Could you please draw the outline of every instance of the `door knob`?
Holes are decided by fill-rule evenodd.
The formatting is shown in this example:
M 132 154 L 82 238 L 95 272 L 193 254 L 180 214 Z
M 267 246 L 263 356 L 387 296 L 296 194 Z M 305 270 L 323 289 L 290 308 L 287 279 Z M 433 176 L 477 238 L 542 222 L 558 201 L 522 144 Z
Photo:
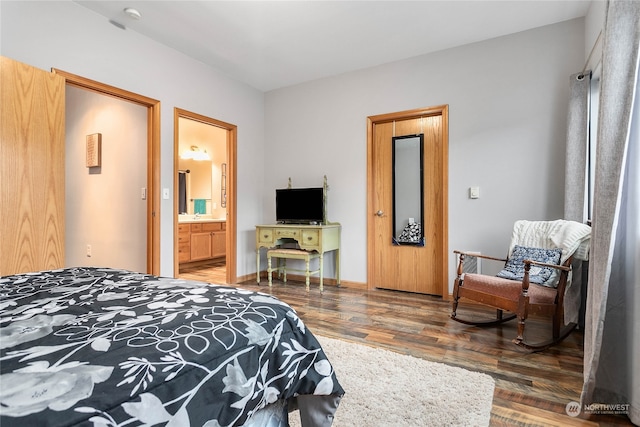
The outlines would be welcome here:
M 381 217 L 383 216 L 383 212 L 382 210 L 378 210 L 376 213 L 377 216 Z

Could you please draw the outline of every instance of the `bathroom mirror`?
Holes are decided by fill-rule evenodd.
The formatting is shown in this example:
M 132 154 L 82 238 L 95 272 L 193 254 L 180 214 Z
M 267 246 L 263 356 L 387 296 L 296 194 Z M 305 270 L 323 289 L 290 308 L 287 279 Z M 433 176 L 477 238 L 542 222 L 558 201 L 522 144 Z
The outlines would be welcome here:
M 179 159 L 179 178 L 178 182 L 179 186 L 179 214 L 196 214 L 211 214 L 212 184 L 212 161 L 207 161 Z
M 423 207 L 424 203 L 423 188 L 423 134 L 415 135 L 392 137 L 393 201 L 393 244 L 400 245 L 409 245 L 424 246 Z

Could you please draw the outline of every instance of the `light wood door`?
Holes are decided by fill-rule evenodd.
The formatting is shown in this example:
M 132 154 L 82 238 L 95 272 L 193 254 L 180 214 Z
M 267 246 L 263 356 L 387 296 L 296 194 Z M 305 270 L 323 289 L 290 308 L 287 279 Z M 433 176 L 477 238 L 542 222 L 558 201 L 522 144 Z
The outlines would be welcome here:
M 4 57 L 0 57 L 1 116 L 0 163 L 0 275 L 5 275 L 64 267 L 64 223 L 65 185 L 64 181 L 65 143 L 65 78 Z
M 440 106 L 421 110 L 415 110 L 370 117 L 368 123 L 368 282 L 370 288 L 381 288 L 437 295 L 447 295 L 447 176 L 448 106 Z M 424 134 L 423 175 L 424 201 L 423 205 L 425 246 L 393 245 L 393 174 L 392 137 Z

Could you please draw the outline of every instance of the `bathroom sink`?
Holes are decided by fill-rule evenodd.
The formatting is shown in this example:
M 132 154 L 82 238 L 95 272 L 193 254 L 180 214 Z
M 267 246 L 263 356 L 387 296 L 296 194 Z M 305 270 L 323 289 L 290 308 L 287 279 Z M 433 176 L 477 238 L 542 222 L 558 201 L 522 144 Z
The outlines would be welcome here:
M 197 218 L 190 214 L 188 215 L 179 215 L 178 222 L 181 223 L 187 223 L 210 222 L 222 222 L 227 220 L 224 218 L 212 218 L 211 215 L 202 215 Z

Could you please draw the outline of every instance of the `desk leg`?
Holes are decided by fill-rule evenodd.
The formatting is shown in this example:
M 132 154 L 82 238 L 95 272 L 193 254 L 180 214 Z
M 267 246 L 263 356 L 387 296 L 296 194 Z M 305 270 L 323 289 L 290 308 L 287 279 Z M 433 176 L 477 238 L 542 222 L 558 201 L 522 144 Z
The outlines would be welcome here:
M 256 251 L 256 267 L 257 265 L 256 274 L 256 279 L 258 284 L 260 284 L 260 249 L 259 247 Z
M 310 257 L 307 256 L 305 259 L 305 269 L 306 267 L 305 274 L 305 279 L 306 291 L 309 292 L 310 288 Z M 285 269 L 285 273 L 286 275 L 286 271 Z
M 320 257 L 319 258 L 319 289 L 322 294 L 323 291 L 323 265 L 324 253 L 321 253 Z
M 335 255 L 336 275 L 336 279 L 337 285 L 339 288 L 340 284 L 340 250 L 339 248 L 335 250 Z

